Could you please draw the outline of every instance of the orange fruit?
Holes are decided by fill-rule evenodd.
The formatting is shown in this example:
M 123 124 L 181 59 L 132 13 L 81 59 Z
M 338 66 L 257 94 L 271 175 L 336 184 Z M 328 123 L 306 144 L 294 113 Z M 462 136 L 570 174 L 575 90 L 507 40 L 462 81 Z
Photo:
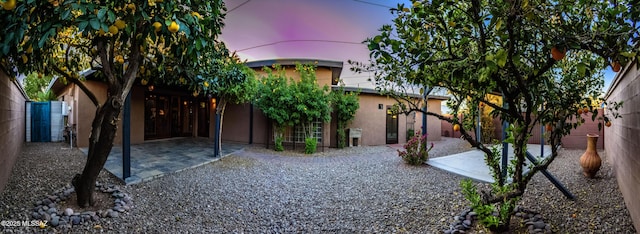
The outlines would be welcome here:
M 112 25 L 108 27 L 108 31 L 113 35 L 116 35 L 119 31 L 118 27 L 114 25 Z
M 174 21 L 173 20 L 169 26 L 168 25 L 168 30 L 173 33 L 175 33 L 179 31 L 180 26 Z
M 545 131 L 550 132 L 554 129 L 553 128 L 552 124 L 548 123 L 547 125 L 546 123 L 545 130 Z
M 114 22 L 114 25 L 120 30 L 124 29 L 126 26 L 126 25 L 125 21 L 118 19 Z
M 609 127 L 613 124 L 609 121 L 607 121 L 605 124 L 606 127 Z
M 557 61 L 558 61 L 564 58 L 566 54 L 566 48 L 564 51 L 560 51 L 558 48 L 554 47 L 551 50 L 551 54 L 553 59 Z
M 123 64 L 124 63 L 124 59 L 122 55 L 118 55 L 115 57 L 115 61 L 120 64 Z
M 453 127 L 453 130 L 457 132 L 458 131 L 460 130 L 460 125 L 459 124 L 455 124 Z
M 3 9 L 6 10 L 10 11 L 14 9 L 15 9 L 16 5 L 16 0 L 8 0 L 2 4 Z
M 197 19 L 201 20 L 204 18 L 197 12 L 193 12 L 190 14 L 194 17 L 199 18 Z
M 583 111 L 580 107 L 577 111 L 577 114 L 580 115 L 584 112 Z
M 151 25 L 154 27 L 155 32 L 159 32 L 161 30 L 162 26 L 163 25 L 159 22 L 155 22 Z
M 615 72 L 619 72 L 621 68 L 621 64 L 619 62 L 615 61 L 616 62 L 612 62 L 611 65 L 613 71 Z
M 589 108 L 588 107 L 584 107 L 583 109 L 583 113 L 585 113 L 585 114 L 589 112 Z

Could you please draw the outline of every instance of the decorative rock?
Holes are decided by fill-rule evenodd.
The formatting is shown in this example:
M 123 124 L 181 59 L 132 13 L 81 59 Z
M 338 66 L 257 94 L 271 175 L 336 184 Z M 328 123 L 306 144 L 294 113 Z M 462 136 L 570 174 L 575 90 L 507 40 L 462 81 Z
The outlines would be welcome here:
M 90 211 L 85 211 L 80 214 L 82 215 L 86 215 L 91 216 L 96 214 L 96 212 Z
M 113 211 L 109 213 L 108 216 L 112 218 L 116 218 L 119 217 L 119 213 L 115 211 Z
M 41 218 L 41 214 L 40 214 L 37 212 L 33 212 L 31 217 L 34 219 L 40 219 Z
M 54 218 L 53 216 L 49 224 L 54 227 L 57 227 L 58 226 L 60 222 L 60 218 L 58 216 L 54 216 Z
M 58 212 L 56 208 L 54 207 L 52 207 L 48 209 L 47 212 L 47 213 L 52 214 L 57 213 Z
M 100 220 L 101 219 L 97 216 L 99 215 L 92 215 L 91 218 L 91 220 L 96 222 Z
M 64 215 L 66 216 L 70 216 L 75 213 L 74 212 L 71 208 L 70 208 L 66 208 L 64 212 Z
M 464 220 L 463 223 L 464 225 L 471 226 L 472 222 L 469 220 Z
M 42 204 L 44 205 L 48 205 L 52 203 L 52 201 L 48 198 L 46 198 L 42 200 Z
M 42 201 L 36 201 L 35 205 L 38 206 L 42 205 Z
M 534 229 L 544 229 L 546 225 L 544 222 L 540 221 L 536 222 L 534 222 L 533 225 Z
M 79 225 L 82 221 L 82 219 L 78 216 L 71 216 L 71 223 L 74 225 Z

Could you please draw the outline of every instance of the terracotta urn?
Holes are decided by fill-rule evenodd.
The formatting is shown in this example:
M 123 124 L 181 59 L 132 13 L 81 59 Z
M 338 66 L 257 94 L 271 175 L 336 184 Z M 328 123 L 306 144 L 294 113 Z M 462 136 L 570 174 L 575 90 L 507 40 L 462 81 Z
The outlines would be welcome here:
M 597 152 L 596 146 L 599 135 L 595 134 L 587 134 L 587 147 L 585 152 L 580 158 L 580 164 L 583 169 L 583 173 L 586 177 L 590 178 L 594 178 L 597 172 L 601 166 L 601 159 Z

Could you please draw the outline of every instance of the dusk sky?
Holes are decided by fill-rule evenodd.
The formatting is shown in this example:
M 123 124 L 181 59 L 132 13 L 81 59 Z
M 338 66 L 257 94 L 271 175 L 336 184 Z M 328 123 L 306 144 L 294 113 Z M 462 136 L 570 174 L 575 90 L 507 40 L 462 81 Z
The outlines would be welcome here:
M 225 0 L 228 11 L 226 16 L 224 29 L 221 38 L 232 51 L 236 51 L 241 58 L 249 61 L 286 58 L 301 58 L 343 61 L 343 69 L 341 77 L 347 86 L 366 87 L 373 88 L 372 82 L 366 82 L 370 74 L 358 74 L 351 72 L 347 60 L 352 60 L 364 62 L 368 61 L 369 53 L 367 46 L 361 43 L 367 38 L 375 36 L 382 25 L 391 23 L 394 16 L 390 13 L 389 8 L 396 7 L 399 2 L 411 6 L 410 0 Z M 615 75 L 609 68 L 605 73 L 605 87 L 603 91 L 607 90 L 611 81 Z

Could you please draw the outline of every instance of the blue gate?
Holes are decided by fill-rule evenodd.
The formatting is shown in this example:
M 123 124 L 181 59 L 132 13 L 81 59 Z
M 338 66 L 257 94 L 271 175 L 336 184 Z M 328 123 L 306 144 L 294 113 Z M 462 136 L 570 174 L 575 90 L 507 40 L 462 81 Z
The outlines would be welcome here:
M 51 103 L 49 102 L 31 102 L 31 142 L 51 142 L 51 111 L 50 113 Z

